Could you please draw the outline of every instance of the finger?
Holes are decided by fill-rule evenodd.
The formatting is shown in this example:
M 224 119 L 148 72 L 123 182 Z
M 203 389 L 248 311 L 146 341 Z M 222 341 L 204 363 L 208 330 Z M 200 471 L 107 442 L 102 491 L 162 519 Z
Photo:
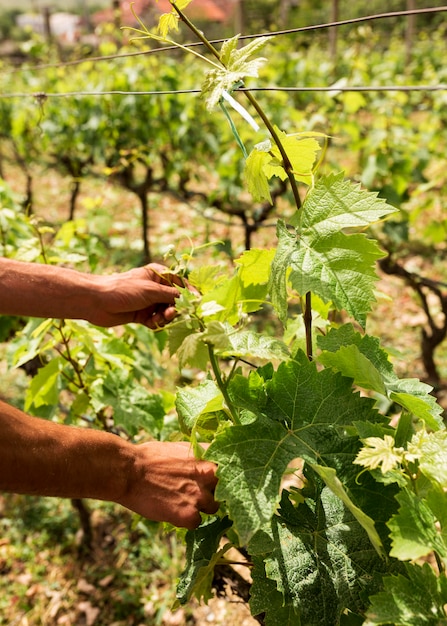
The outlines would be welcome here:
M 156 263 L 152 263 L 147 265 L 145 269 L 149 271 L 151 275 L 151 279 L 169 285 L 175 284 L 181 287 L 186 287 L 187 283 L 185 279 L 177 274 L 171 273 L 166 266 Z
M 200 511 L 207 514 L 215 514 L 218 510 L 220 506 L 220 503 L 215 500 L 214 496 L 210 493 L 209 493 L 208 497 L 206 497 L 200 506 Z

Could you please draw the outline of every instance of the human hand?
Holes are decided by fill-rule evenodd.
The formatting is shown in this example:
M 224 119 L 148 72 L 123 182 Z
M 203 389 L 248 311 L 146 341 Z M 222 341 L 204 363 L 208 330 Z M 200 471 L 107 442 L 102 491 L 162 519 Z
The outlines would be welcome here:
M 175 285 L 182 287 L 186 286 L 186 282 L 180 277 L 169 272 L 168 268 L 160 264 L 153 263 L 143 267 L 133 269 L 123 273 L 97 277 L 96 289 L 93 295 L 94 305 L 90 314 L 85 318 L 95 325 L 108 327 L 133 322 L 140 323 L 152 329 L 161 328 L 175 317 L 176 313 L 174 304 L 179 292 Z
M 184 442 L 150 442 L 132 446 L 135 457 L 133 465 L 134 470 L 129 477 L 126 492 L 119 502 L 131 510 L 151 520 L 168 522 L 176 526 L 193 530 L 201 523 L 201 512 L 212 514 L 220 507 L 214 498 L 214 490 L 217 484 L 216 465 L 210 462 L 194 459 L 190 443 Z

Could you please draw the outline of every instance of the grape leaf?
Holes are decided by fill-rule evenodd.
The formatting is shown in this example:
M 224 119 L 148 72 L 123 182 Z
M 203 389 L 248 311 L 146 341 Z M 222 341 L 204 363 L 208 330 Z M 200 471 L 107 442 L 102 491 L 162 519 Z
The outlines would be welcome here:
M 203 342 L 202 333 L 194 333 L 186 336 L 177 351 L 177 356 L 178 354 L 180 369 L 189 364 L 205 371 L 208 363 L 209 356 L 207 348 Z
M 318 232 L 318 236 L 335 233 L 345 228 L 352 228 L 365 227 L 391 213 L 395 213 L 397 209 L 388 204 L 383 198 L 379 198 L 377 192 L 364 191 L 359 184 L 355 184 L 344 178 L 343 172 L 336 174 L 332 174 L 321 178 L 306 198 L 306 205 L 303 211 L 298 213 L 300 218 L 298 230 L 302 232 L 315 228 Z
M 287 134 L 275 126 L 275 130 L 282 145 L 292 166 L 293 174 L 296 180 L 303 182 L 309 186 L 312 181 L 312 169 L 316 159 L 316 153 L 320 150 L 320 146 L 316 139 L 302 134 Z M 269 179 L 273 176 L 277 176 L 284 181 L 287 177 L 287 173 L 284 168 L 281 154 L 278 147 L 274 145 L 271 150 L 273 157 L 264 166 L 264 172 Z
M 207 72 L 202 87 L 202 95 L 205 99 L 208 110 L 212 110 L 219 103 L 223 91 L 232 91 L 237 83 L 241 80 L 247 77 L 257 77 L 260 67 L 265 63 L 266 59 L 262 57 L 260 58 L 249 60 L 249 57 L 258 51 L 267 41 L 268 37 L 261 37 L 257 38 L 241 48 L 236 48 L 238 37 L 237 35 L 223 44 L 220 59 L 224 63 L 225 67 L 213 69 Z
M 391 532 L 392 548 L 389 554 L 401 560 L 414 560 L 426 556 L 435 550 L 443 559 L 447 559 L 447 545 L 436 526 L 436 517 L 425 499 L 417 496 L 408 490 L 403 490 L 396 497 L 400 505 L 399 511 L 394 515 L 388 523 Z
M 264 148 L 264 144 L 257 144 L 250 153 L 245 162 L 245 178 L 248 190 L 255 202 L 260 202 L 266 200 L 273 205 L 270 192 L 269 181 L 264 169 L 265 165 L 270 162 L 272 157 Z
M 238 273 L 224 283 L 218 285 L 212 290 L 208 292 L 203 296 L 199 312 L 203 314 L 204 308 L 207 304 L 212 303 L 215 307 L 215 311 L 208 319 L 215 319 L 222 322 L 227 322 L 232 325 L 237 323 L 240 319 L 242 314 L 259 310 L 264 302 L 266 297 L 268 288 L 267 284 L 255 284 L 251 282 L 244 283 L 241 279 Z
M 235 260 L 235 264 L 240 267 L 238 274 L 241 281 L 244 286 L 252 284 L 267 284 L 269 280 L 271 270 L 271 266 L 275 253 L 275 249 L 260 249 L 252 248 L 242 254 L 239 258 Z
M 417 450 L 419 454 L 419 467 L 422 473 L 432 481 L 436 481 L 442 488 L 447 489 L 447 431 L 443 430 L 438 432 L 428 433 L 421 431 L 415 434 L 409 448 L 410 451 L 413 446 L 417 440 Z
M 391 363 L 385 350 L 381 348 L 379 338 L 368 335 L 364 335 L 355 330 L 352 324 L 344 324 L 338 328 L 332 328 L 325 336 L 319 335 L 317 339 L 317 343 L 321 350 L 331 352 L 336 352 L 342 347 L 348 347 L 354 344 L 359 350 L 371 363 L 376 370 L 387 380 L 396 377 Z M 338 371 L 345 372 L 342 368 Z
M 344 375 L 352 377 L 355 383 L 361 387 L 373 390 L 386 396 L 423 421 L 433 430 L 445 429 L 441 414 L 443 410 L 431 394 L 432 387 L 416 379 L 399 379 L 395 373 L 386 353 L 381 347 L 378 339 L 367 335 L 363 336 L 354 330 L 353 325 L 345 325 L 337 329 L 331 329 L 326 337 L 320 336 L 317 343 L 323 352 L 317 359 L 325 365 L 330 366 Z
M 206 380 L 197 387 L 190 387 L 178 389 L 176 399 L 176 409 L 179 417 L 179 421 L 183 431 L 190 433 L 194 427 L 198 419 L 205 413 L 213 413 L 223 409 L 223 397 L 216 384 L 210 380 Z
M 367 533 L 372 545 L 373 545 L 379 555 L 385 556 L 381 540 L 374 525 L 373 520 L 354 504 L 348 495 L 341 481 L 337 478 L 335 470 L 329 467 L 325 467 L 315 464 L 311 464 L 312 469 L 317 473 L 336 496 L 338 496 L 353 516 L 361 525 Z
M 285 602 L 291 603 L 299 617 L 298 623 L 308 626 L 319 626 L 323 624 L 338 624 L 343 610 L 348 609 L 355 612 L 363 610 L 366 597 L 363 592 L 365 587 L 371 592 L 379 589 L 380 578 L 378 574 L 386 570 L 387 564 L 374 550 L 364 529 L 346 508 L 341 500 L 327 487 L 317 480 L 315 493 L 295 508 L 284 491 L 278 515 L 274 516 L 269 526 L 264 526 L 251 540 L 248 549 L 255 559 L 262 555 L 264 559 L 266 576 L 276 582 L 277 589 L 284 597 Z
M 357 385 L 365 389 L 373 390 L 384 395 L 386 394 L 386 388 L 382 377 L 380 373 L 371 362 L 359 349 L 356 345 L 350 345 L 348 346 L 342 346 L 335 352 L 325 352 L 319 355 L 318 361 L 327 367 L 331 367 L 336 370 L 353 379 Z
M 447 603 L 447 580 L 445 575 L 438 576 L 426 562 L 422 567 L 418 565 L 406 564 L 406 576 L 400 574 L 396 576 L 385 576 L 384 581 L 384 590 L 371 597 L 371 607 L 368 611 L 364 626 L 447 626 L 447 616 L 444 608 Z
M 300 626 L 301 622 L 298 611 L 295 608 L 290 598 L 285 599 L 283 594 L 279 592 L 275 581 L 266 577 L 264 559 L 258 556 L 252 556 L 253 565 L 252 572 L 252 577 L 253 581 L 250 592 L 250 608 L 252 615 L 256 616 L 261 614 L 265 614 L 264 622 L 266 626 Z
M 357 420 L 375 421 L 380 417 L 373 408 L 373 401 L 351 392 L 351 381 L 330 370 L 317 371 L 315 364 L 309 362 L 301 351 L 295 360 L 281 363 L 277 371 L 265 384 L 266 399 L 258 394 L 261 406 L 252 405 L 252 411 L 258 414 L 258 418 L 250 424 L 228 428 L 218 435 L 205 455 L 219 464 L 218 472 L 219 480 L 216 493 L 217 500 L 227 501 L 229 513 L 242 542 L 246 542 L 273 514 L 279 499 L 279 487 L 282 475 L 290 461 L 299 457 L 313 463 L 334 467 L 343 477 L 344 481 L 349 479 L 355 489 L 356 468 L 352 464 L 359 447 L 358 439 L 347 435 L 344 428 Z
M 154 435 L 162 430 L 165 414 L 163 399 L 159 394 L 151 393 L 136 381 L 128 372 L 120 370 L 110 370 L 104 380 L 98 379 L 89 387 L 93 406 L 97 412 L 107 406 L 112 407 L 114 424 L 123 427 L 130 436 L 134 436 L 142 429 Z
M 203 598 L 206 603 L 213 595 L 211 589 L 215 564 L 231 546 L 230 542 L 218 551 L 221 536 L 232 526 L 227 517 L 220 519 L 215 517 L 207 519 L 197 530 L 186 532 L 186 555 L 187 565 L 180 578 L 177 588 L 177 598 L 181 604 L 187 603 L 194 593 L 199 601 Z
M 342 173 L 321 178 L 309 192 L 298 214 L 296 233 L 289 232 L 282 221 L 278 222 L 278 247 L 272 270 L 271 295 L 281 319 L 285 324 L 287 313 L 287 268 L 291 269 L 289 279 L 293 288 L 302 296 L 309 292 L 314 292 L 325 302 L 332 301 L 339 310 L 344 309 L 364 327 L 367 313 L 370 309 L 370 302 L 374 300 L 373 287 L 376 281 L 375 262 L 384 255 L 376 243 L 362 234 L 347 234 L 341 229 L 363 227 L 396 210 L 381 199 L 377 198 L 377 194 L 361 190 L 359 186 L 344 180 Z
M 32 378 L 27 391 L 24 410 L 29 411 L 31 407 L 38 408 L 42 406 L 53 405 L 57 405 L 59 400 L 59 394 L 62 387 L 60 379 L 61 371 L 63 367 L 63 360 L 61 356 L 53 359 L 44 366 L 39 369 L 36 375 Z
M 234 332 L 228 336 L 230 345 L 218 353 L 223 356 L 244 357 L 248 358 L 253 357 L 264 359 L 278 359 L 282 360 L 286 359 L 290 356 L 286 345 L 282 342 L 272 337 L 251 331 L 243 331 L 239 332 Z

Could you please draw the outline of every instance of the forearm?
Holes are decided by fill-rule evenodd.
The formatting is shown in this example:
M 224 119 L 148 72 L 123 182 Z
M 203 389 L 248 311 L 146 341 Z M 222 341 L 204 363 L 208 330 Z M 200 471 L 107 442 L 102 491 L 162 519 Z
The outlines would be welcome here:
M 0 258 L 0 314 L 52 318 L 88 319 L 94 306 L 94 295 L 99 286 L 97 277 L 69 269 L 34 263 L 28 263 L 16 261 L 10 259 Z
M 132 468 L 132 445 L 114 435 L 94 430 L 60 425 L 28 415 L 0 401 L 0 491 L 11 492 L 31 495 L 54 496 L 74 498 L 91 498 L 115 501 L 120 501 L 127 490 L 126 482 Z

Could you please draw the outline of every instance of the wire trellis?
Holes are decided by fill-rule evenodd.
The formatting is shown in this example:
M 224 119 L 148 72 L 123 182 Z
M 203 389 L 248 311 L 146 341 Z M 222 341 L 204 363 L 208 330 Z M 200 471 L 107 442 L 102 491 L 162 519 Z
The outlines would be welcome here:
M 334 84 L 329 86 L 283 87 L 277 86 L 255 87 L 248 89 L 240 88 L 235 91 L 280 92 L 334 92 L 434 92 L 447 90 L 447 84 L 427 85 L 383 85 L 343 86 Z M 300 33 L 350 25 L 381 19 L 447 12 L 447 5 L 442 6 L 390 12 L 375 14 L 354 18 L 295 28 L 240 36 L 240 40 L 279 36 Z M 49 98 L 108 96 L 150 96 L 192 94 L 199 94 L 201 89 L 181 89 L 179 90 L 128 91 L 119 90 L 56 92 L 35 92 L 0 93 L 0 98 L 4 99 L 13 98 L 35 98 L 41 102 Z M 18 68 L 2 73 L 7 74 L 19 72 L 30 72 L 60 68 L 71 67 L 85 63 L 97 63 L 144 55 L 156 54 L 177 49 L 175 45 L 152 48 L 148 50 L 85 58 L 61 63 L 43 64 Z M 187 48 L 203 45 L 201 41 L 183 45 Z M 214 39 L 211 43 L 222 43 L 226 39 Z
M 362 86 L 340 86 L 334 85 L 330 86 L 310 87 L 283 87 L 275 86 L 243 88 L 236 89 L 235 92 L 255 91 L 256 92 L 285 92 L 294 93 L 317 92 L 335 93 L 342 92 L 344 93 L 351 92 L 432 92 L 447 91 L 447 84 L 440 84 L 436 85 L 388 85 L 382 86 L 378 85 Z M 32 97 L 40 101 L 44 101 L 48 98 L 54 98 L 108 96 L 150 96 L 167 95 L 198 94 L 202 93 L 200 89 L 185 89 L 181 90 L 128 91 L 119 90 L 101 91 L 46 92 L 20 93 L 0 94 L 0 98 L 21 98 Z

